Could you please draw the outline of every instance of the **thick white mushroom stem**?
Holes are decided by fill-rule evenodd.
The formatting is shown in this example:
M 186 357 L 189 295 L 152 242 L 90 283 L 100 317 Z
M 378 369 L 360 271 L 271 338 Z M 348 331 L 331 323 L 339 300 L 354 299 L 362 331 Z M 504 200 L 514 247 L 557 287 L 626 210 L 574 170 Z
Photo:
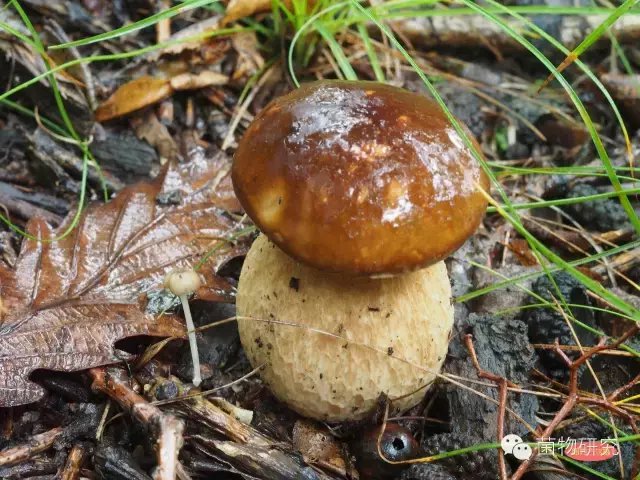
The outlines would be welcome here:
M 188 295 L 196 291 L 201 285 L 201 280 L 197 273 L 193 270 L 182 270 L 169 273 L 165 279 L 165 287 L 180 298 L 185 318 L 192 359 L 193 369 L 193 377 L 192 382 L 194 386 L 198 387 L 201 383 L 201 375 L 199 357 L 194 324 L 192 318 L 188 301 Z
M 450 285 L 445 265 L 442 261 L 424 269 L 387 278 L 352 277 L 319 271 L 295 261 L 261 235 L 254 243 L 245 260 L 238 287 L 237 309 L 240 338 L 248 358 L 253 366 L 264 365 L 259 373 L 276 397 L 301 414 L 320 420 L 339 421 L 363 418 L 375 408 L 380 394 L 385 393 L 392 401 L 393 410 L 404 410 L 418 403 L 441 367 L 447 352 L 449 336 L 453 322 Z

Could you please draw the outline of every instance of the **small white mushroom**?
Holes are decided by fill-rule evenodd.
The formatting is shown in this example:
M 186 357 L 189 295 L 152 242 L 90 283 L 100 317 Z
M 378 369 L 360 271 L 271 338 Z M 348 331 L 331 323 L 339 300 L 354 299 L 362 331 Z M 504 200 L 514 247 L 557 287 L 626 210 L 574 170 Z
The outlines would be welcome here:
M 193 269 L 179 270 L 171 272 L 165 277 L 164 286 L 175 295 L 180 298 L 184 313 L 187 327 L 193 366 L 193 385 L 197 387 L 201 384 L 201 377 L 199 357 L 195 332 L 195 327 L 192 318 L 188 301 L 188 296 L 196 291 L 202 284 L 200 277 Z

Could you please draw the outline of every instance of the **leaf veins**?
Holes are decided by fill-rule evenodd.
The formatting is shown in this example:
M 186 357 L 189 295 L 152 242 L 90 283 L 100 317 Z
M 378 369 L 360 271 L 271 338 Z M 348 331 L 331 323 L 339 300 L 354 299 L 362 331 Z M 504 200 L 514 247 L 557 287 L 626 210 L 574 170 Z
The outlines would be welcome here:
M 184 326 L 172 315 L 154 316 L 144 312 L 146 293 L 160 289 L 165 275 L 171 269 L 193 266 L 203 255 L 227 236 L 236 225 L 227 212 L 239 209 L 230 185 L 228 159 L 222 153 L 213 159 L 201 156 L 183 165 L 170 164 L 155 181 L 126 187 L 110 203 L 90 205 L 83 213 L 79 224 L 70 235 L 60 241 L 50 241 L 66 229 L 73 215 L 55 230 L 40 219 L 30 220 L 26 231 L 38 240 L 25 239 L 14 269 L 0 266 L 0 288 L 2 315 L 0 322 L 0 408 L 37 401 L 44 393 L 42 388 L 27 378 L 34 369 L 73 371 L 120 361 L 122 357 L 113 346 L 117 340 L 136 335 L 167 336 L 184 336 Z M 232 295 L 232 287 L 215 273 L 218 266 L 241 253 L 242 247 L 225 245 L 200 270 L 206 279 L 205 292 L 198 292 L 208 299 L 220 299 Z

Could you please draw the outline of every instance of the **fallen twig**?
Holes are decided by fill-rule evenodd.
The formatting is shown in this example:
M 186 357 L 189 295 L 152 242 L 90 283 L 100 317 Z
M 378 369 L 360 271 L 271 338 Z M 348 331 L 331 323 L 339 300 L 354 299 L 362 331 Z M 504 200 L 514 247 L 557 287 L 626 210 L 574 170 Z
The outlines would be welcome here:
M 61 426 L 55 428 L 34 436 L 26 443 L 0 451 L 0 466 L 11 466 L 28 460 L 34 457 L 38 454 L 51 448 L 59 437 L 63 434 L 64 430 Z
M 631 425 L 634 431 L 637 432 L 637 427 L 633 418 L 613 403 L 611 399 L 628 389 L 627 386 L 615 391 L 605 399 L 581 397 L 578 391 L 578 369 L 595 355 L 605 350 L 616 348 L 640 331 L 640 326 L 636 325 L 610 345 L 606 345 L 606 341 L 603 337 L 597 345 L 587 351 L 573 362 L 561 349 L 557 347 L 556 352 L 566 364 L 570 371 L 569 390 L 566 401 L 545 429 L 538 435 L 539 439 L 551 438 L 554 431 L 560 423 L 569 416 L 575 406 L 579 403 L 586 403 L 602 407 L 626 419 Z M 534 448 L 531 456 L 521 463 L 516 472 L 512 475 L 511 480 L 519 480 L 526 472 L 538 453 L 538 449 Z
M 92 388 L 107 395 L 116 401 L 124 409 L 149 429 L 157 438 L 157 466 L 153 474 L 153 480 L 174 480 L 176 476 L 179 450 L 182 446 L 184 425 L 183 421 L 172 415 L 163 413 L 159 408 L 151 404 L 132 390 L 122 378 L 123 373 L 120 369 L 93 368 L 88 371 L 93 380 Z
M 192 395 L 186 392 L 185 397 L 176 397 L 170 400 L 170 408 L 178 412 L 186 418 L 212 430 L 232 441 L 219 441 L 197 435 L 191 437 L 199 447 L 210 455 L 215 451 L 215 456 L 230 463 L 236 468 L 251 475 L 264 470 L 264 478 L 299 478 L 295 475 L 313 468 L 314 478 L 325 479 L 345 478 L 334 471 L 335 476 L 326 471 L 322 471 L 307 463 L 300 453 L 296 453 L 291 444 L 275 441 L 257 430 L 250 425 L 239 420 L 212 401 L 201 395 Z M 178 391 L 184 391 L 183 386 L 176 380 L 161 379 L 157 379 L 159 386 L 164 382 L 173 381 L 178 387 Z M 277 472 L 284 472 L 282 476 L 277 476 Z M 319 463 L 318 467 L 328 467 Z
M 473 342 L 472 334 L 466 334 L 464 339 L 466 347 L 468 351 L 479 378 L 483 378 L 494 382 L 498 385 L 499 391 L 498 399 L 499 405 L 497 424 L 497 438 L 501 440 L 504 436 L 504 424 L 507 401 L 507 387 L 518 387 L 504 378 L 482 369 L 478 361 Z M 501 480 L 507 480 L 507 473 L 504 455 L 498 455 L 498 460 L 500 476 Z
M 58 480 L 77 480 L 80 474 L 80 470 L 86 454 L 85 449 L 82 445 L 75 445 L 68 454 L 65 464 L 57 476 Z

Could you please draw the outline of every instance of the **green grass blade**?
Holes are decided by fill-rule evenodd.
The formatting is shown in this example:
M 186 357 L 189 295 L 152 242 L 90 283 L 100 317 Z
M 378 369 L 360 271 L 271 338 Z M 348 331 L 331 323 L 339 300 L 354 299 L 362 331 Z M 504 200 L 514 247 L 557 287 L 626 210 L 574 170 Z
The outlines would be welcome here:
M 4 22 L 0 22 L 0 31 L 3 30 L 7 32 L 20 40 L 24 43 L 34 48 L 35 48 L 36 44 L 32 39 L 25 35 L 21 32 L 15 29 L 8 24 Z
M 588 201 L 593 201 L 610 198 L 618 196 L 618 192 L 605 192 L 592 195 L 543 201 L 538 201 L 516 204 L 512 204 L 511 207 L 516 210 L 524 210 L 557 206 L 572 205 L 582 203 Z M 639 188 L 626 189 L 624 194 L 629 195 L 640 194 L 640 186 Z M 486 210 L 492 214 L 497 211 L 495 207 L 490 207 Z
M 324 15 L 331 12 L 344 8 L 350 4 L 352 0 L 345 0 L 325 8 L 311 16 L 301 25 L 294 35 L 290 44 L 287 56 L 287 62 L 289 73 L 293 82 L 296 87 L 300 86 L 295 70 L 294 61 L 294 54 L 296 46 L 302 37 L 308 33 L 307 30 L 320 18 Z
M 0 102 L 6 106 L 20 113 L 35 119 L 38 117 L 42 123 L 48 128 L 54 132 L 60 135 L 65 136 L 69 133 L 60 125 L 41 115 L 36 116 L 34 112 L 23 106 L 18 103 L 12 101 L 7 99 L 0 100 Z
M 375 6 L 371 9 L 380 20 L 390 20 L 402 18 L 412 18 L 436 16 L 465 16 L 478 14 L 473 9 L 464 7 L 448 8 L 436 7 L 437 2 L 430 0 L 411 0 L 406 2 L 385 2 Z M 564 15 L 584 16 L 591 15 L 609 15 L 616 9 L 607 7 L 575 6 L 562 6 L 540 5 L 516 6 L 511 5 L 507 7 L 514 13 L 525 15 L 547 15 L 551 16 Z M 501 13 L 498 9 L 488 9 L 492 13 Z M 628 13 L 639 14 L 640 11 L 630 10 Z M 425 6 L 434 8 L 417 9 Z
M 119 37 L 154 25 L 160 21 L 166 19 L 171 18 L 184 12 L 210 4 L 220 0 L 186 0 L 186 1 L 133 23 L 104 33 L 70 42 L 60 44 L 49 47 L 51 49 L 62 49 L 87 45 Z
M 380 82 L 385 82 L 385 76 L 380 64 L 378 57 L 369 35 L 366 28 L 362 23 L 358 23 L 357 29 L 361 38 L 369 60 L 370 65 L 374 73 L 375 79 Z
M 456 297 L 455 302 L 466 302 L 496 290 L 521 282 L 535 279 L 546 273 L 542 271 L 537 271 L 514 277 L 506 281 L 499 282 Z M 619 246 L 585 257 L 568 262 L 573 268 L 585 265 L 589 263 L 595 262 L 601 259 L 629 251 L 640 247 L 640 240 L 636 240 L 620 246 Z M 562 270 L 561 266 L 551 266 L 548 272 L 553 273 Z
M 606 88 L 589 67 L 576 57 L 575 63 L 589 78 L 603 94 L 607 102 L 611 108 L 621 129 L 627 149 L 627 153 L 630 158 L 633 156 L 630 137 L 624 121 L 616 103 Z M 564 54 L 570 56 L 571 52 L 553 37 L 546 32 L 534 23 L 505 6 L 494 0 L 487 0 L 488 3 L 494 6 L 503 12 L 512 16 L 520 21 L 529 28 L 539 35 Z
M 329 32 L 322 23 L 318 22 L 315 26 L 317 30 L 329 47 L 344 77 L 348 80 L 357 80 L 358 77 L 346 56 L 341 46 Z
M 633 8 L 640 0 L 626 0 L 618 7 L 595 29 L 571 52 L 571 55 L 578 57 L 583 53 L 608 30 L 619 18 Z
M 51 68 L 44 72 L 29 79 L 1 94 L 0 95 L 0 101 L 4 100 L 55 73 L 83 63 L 87 63 L 107 61 L 122 60 L 135 57 L 171 46 L 204 38 L 218 36 L 222 36 L 246 30 L 240 27 L 235 28 L 221 29 L 216 31 L 203 33 L 192 36 L 160 43 L 127 52 L 123 52 L 112 54 L 95 55 L 86 57 L 77 58 Z
M 558 457 L 565 462 L 570 464 L 599 478 L 606 480 L 616 480 L 616 479 L 600 472 L 588 466 L 582 462 L 577 461 L 563 455 L 558 455 Z
M 640 220 L 637 215 L 627 196 L 621 191 L 623 190 L 609 156 L 585 107 L 578 95 L 569 83 L 542 52 L 521 35 L 514 30 L 500 18 L 470 0 L 461 0 L 471 8 L 473 8 L 483 15 L 487 17 L 499 26 L 509 35 L 533 54 L 551 73 L 561 84 L 569 96 L 581 117 L 590 135 L 609 178 L 614 189 L 619 193 L 618 197 L 635 230 L 640 234 Z
M 86 193 L 87 189 L 88 164 L 92 156 L 86 144 L 77 133 L 69 116 L 65 106 L 54 74 L 46 71 L 48 80 L 49 80 L 56 104 L 66 129 L 65 135 L 69 135 L 83 151 L 83 162 L 81 186 L 77 211 L 72 221 L 68 227 L 56 240 L 63 239 L 71 233 L 77 224 L 85 204 Z M 33 38 L 35 48 L 40 55 L 45 64 L 47 69 L 51 69 L 51 65 L 45 51 L 44 46 L 40 38 L 38 33 L 18 1 L 14 0 L 13 5 L 25 25 L 30 32 Z

